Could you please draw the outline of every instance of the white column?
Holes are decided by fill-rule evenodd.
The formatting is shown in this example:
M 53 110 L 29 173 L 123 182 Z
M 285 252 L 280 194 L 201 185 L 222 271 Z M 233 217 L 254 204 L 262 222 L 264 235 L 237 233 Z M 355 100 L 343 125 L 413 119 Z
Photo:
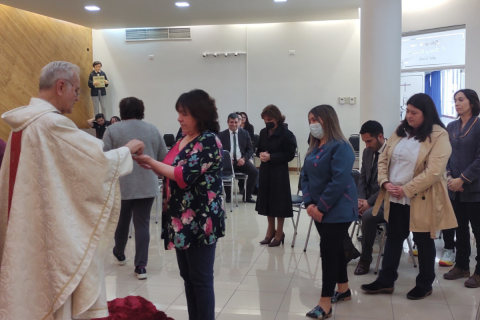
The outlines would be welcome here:
M 375 120 L 381 123 L 386 137 L 391 135 L 399 124 L 400 116 L 401 45 L 401 38 L 402 32 L 401 25 L 402 13 L 400 0 L 361 0 L 361 52 L 360 75 L 360 125 L 369 120 Z

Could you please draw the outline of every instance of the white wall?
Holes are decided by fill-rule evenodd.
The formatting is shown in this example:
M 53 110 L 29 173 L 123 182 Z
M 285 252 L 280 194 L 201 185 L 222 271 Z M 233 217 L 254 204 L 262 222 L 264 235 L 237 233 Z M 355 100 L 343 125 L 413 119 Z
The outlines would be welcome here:
M 226 119 L 229 112 L 246 110 L 257 134 L 264 125 L 260 117 L 261 110 L 268 104 L 276 104 L 286 116 L 286 121 L 296 136 L 301 154 L 305 154 L 308 132 L 307 113 L 314 106 L 325 103 L 334 106 L 338 113 L 344 134 L 348 136 L 359 131 L 359 105 L 337 105 L 337 97 L 342 96 L 359 96 L 359 57 L 360 37 L 358 20 L 248 25 L 196 26 L 191 29 L 192 41 L 167 41 L 125 42 L 124 30 L 93 30 L 93 55 L 95 60 L 100 60 L 110 80 L 107 96 L 112 109 L 107 111 L 108 116 L 118 113 L 118 103 L 124 97 L 135 96 L 143 100 L 146 106 L 146 120 L 156 125 L 162 133 L 177 133 L 178 127 L 174 106 L 179 94 L 195 88 L 203 89 L 216 99 L 222 130 L 227 128 Z M 247 52 L 247 56 L 232 57 L 202 58 L 202 52 L 227 52 Z M 289 50 L 296 50 L 295 56 L 289 55 Z M 147 59 L 150 54 L 155 54 L 154 60 Z

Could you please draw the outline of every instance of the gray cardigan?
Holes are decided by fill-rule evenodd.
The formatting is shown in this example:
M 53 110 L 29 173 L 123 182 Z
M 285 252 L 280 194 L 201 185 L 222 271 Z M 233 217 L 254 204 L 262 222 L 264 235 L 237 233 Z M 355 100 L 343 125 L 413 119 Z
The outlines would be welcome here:
M 449 134 L 452 151 L 447 167 L 447 175 L 451 175 L 454 178 L 461 178 L 464 182 L 463 186 L 464 191 L 460 193 L 460 201 L 465 202 L 480 202 L 480 119 L 477 117 L 472 117 L 461 131 L 461 119 L 448 123 L 447 130 Z M 452 200 L 456 198 L 456 193 L 449 190 L 449 195 Z
M 133 119 L 130 120 L 122 121 L 108 127 L 103 137 L 104 147 L 104 151 L 118 148 L 124 145 L 132 139 L 137 139 L 143 141 L 145 145 L 144 154 L 162 162 L 168 152 L 163 138 L 160 133 L 154 125 L 145 122 L 141 120 Z M 123 200 L 150 198 L 158 196 L 158 177 L 152 171 L 141 168 L 138 164 L 134 162 L 133 167 L 133 172 L 126 176 L 120 178 L 121 196 Z

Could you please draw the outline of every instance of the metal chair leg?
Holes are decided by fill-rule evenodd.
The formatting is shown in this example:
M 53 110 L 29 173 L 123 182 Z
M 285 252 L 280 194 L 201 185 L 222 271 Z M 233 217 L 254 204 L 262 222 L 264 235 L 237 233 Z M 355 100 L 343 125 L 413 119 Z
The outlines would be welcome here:
M 379 265 L 382 258 L 383 251 L 385 243 L 386 237 L 386 230 L 383 230 L 383 234 L 382 239 L 380 245 L 380 249 L 379 254 L 377 260 L 376 266 L 374 272 L 374 274 L 377 274 L 379 269 Z
M 234 180 L 232 177 L 231 182 L 231 189 L 230 187 L 231 195 L 231 200 L 230 202 L 231 212 L 233 212 L 233 194 L 234 184 Z
M 407 242 L 409 249 L 409 253 L 411 257 L 415 268 L 417 267 L 417 265 L 415 257 L 413 253 L 413 249 L 412 244 L 410 238 L 410 234 L 407 238 Z
M 297 215 L 297 220 L 295 224 L 294 222 L 294 234 L 291 247 L 293 248 L 294 246 L 297 234 L 298 227 L 299 223 L 300 214 L 302 209 L 302 206 L 300 206 Z M 293 218 L 292 216 L 292 220 L 293 222 Z
M 310 235 L 313 222 L 313 218 L 311 218 L 311 219 L 307 235 L 305 246 L 303 251 L 306 252 L 306 250 L 308 243 Z

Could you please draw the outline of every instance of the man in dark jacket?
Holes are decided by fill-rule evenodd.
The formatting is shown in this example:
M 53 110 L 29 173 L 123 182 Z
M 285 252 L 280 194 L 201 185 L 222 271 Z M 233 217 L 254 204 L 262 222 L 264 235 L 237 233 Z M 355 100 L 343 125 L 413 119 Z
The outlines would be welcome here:
M 377 179 L 378 175 L 378 158 L 385 148 L 386 144 L 386 140 L 383 134 L 383 127 L 379 122 L 370 120 L 364 123 L 361 128 L 360 133 L 362 139 L 365 143 L 366 147 L 363 152 L 361 172 L 358 187 L 359 211 L 361 216 L 362 224 L 362 251 L 359 262 L 354 273 L 356 275 L 368 274 L 372 260 L 372 253 L 373 247 L 377 234 L 377 224 L 384 221 L 383 203 L 377 215 L 373 216 L 372 211 L 380 190 Z
M 224 149 L 230 152 L 233 163 L 234 171 L 244 173 L 248 175 L 245 201 L 249 203 L 254 203 L 257 202 L 253 199 L 252 194 L 254 187 L 257 181 L 258 171 L 252 163 L 248 161 L 253 156 L 253 148 L 250 137 L 248 132 L 239 127 L 238 117 L 236 113 L 231 113 L 228 117 L 227 122 L 230 129 L 220 132 L 218 135 Z M 226 195 L 226 201 L 231 202 L 229 187 L 225 187 Z
M 103 64 L 99 61 L 94 61 L 93 66 L 94 70 L 90 74 L 88 82 L 88 85 L 91 89 L 91 95 L 94 107 L 94 115 L 101 113 L 106 113 L 106 88 L 109 83 L 106 74 L 101 69 Z M 100 81 L 97 79 L 94 80 L 94 77 L 104 77 L 104 82 Z

